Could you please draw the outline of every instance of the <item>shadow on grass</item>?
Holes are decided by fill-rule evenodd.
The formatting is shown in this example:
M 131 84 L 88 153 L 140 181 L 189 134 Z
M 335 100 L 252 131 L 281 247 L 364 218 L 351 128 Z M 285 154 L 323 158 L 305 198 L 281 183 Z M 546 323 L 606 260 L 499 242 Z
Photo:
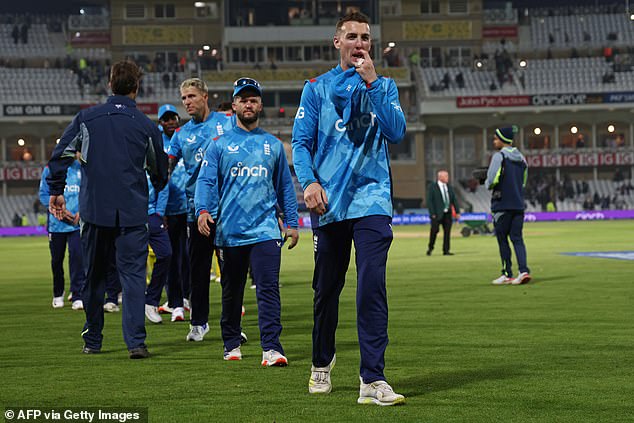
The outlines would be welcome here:
M 427 393 L 449 390 L 463 386 L 487 380 L 501 380 L 515 378 L 522 374 L 512 367 L 497 367 L 495 368 L 488 368 L 468 370 L 461 370 L 450 372 L 443 372 L 427 375 L 422 375 L 399 380 L 396 384 L 397 391 L 408 397 L 412 397 L 421 396 Z
M 571 281 L 575 278 L 572 276 L 568 276 L 562 275 L 562 276 L 540 277 L 535 278 L 530 281 L 527 285 L 531 285 L 538 284 L 545 282 L 552 282 L 564 280 L 569 280 Z

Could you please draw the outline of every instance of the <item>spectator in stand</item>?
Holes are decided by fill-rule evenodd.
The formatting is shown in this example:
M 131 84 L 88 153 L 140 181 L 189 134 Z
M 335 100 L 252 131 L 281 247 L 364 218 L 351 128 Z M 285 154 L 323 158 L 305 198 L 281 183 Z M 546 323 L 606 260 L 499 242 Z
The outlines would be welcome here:
M 20 34 L 23 44 L 27 44 L 28 42 L 28 37 L 29 25 L 28 27 L 27 23 L 23 23 L 20 30 Z
M 592 39 L 591 35 L 585 29 L 583 32 L 583 41 L 586 42 L 590 42 Z
M 20 215 L 16 212 L 12 220 L 12 226 L 17 227 L 23 226 L 22 225 L 22 220 Z
M 15 44 L 17 45 L 19 41 L 20 37 L 20 30 L 18 25 L 16 23 L 13 27 L 12 33 L 11 34 Z
M 458 88 L 465 88 L 465 81 L 462 72 L 458 72 L 455 77 L 455 81 Z
M 451 78 L 448 72 L 445 72 L 441 81 L 442 87 L 443 89 L 447 89 L 449 87 L 451 80 Z
M 587 196 L 584 201 L 583 204 L 583 210 L 590 211 L 590 210 L 594 210 L 594 204 L 591 197 L 589 196 Z

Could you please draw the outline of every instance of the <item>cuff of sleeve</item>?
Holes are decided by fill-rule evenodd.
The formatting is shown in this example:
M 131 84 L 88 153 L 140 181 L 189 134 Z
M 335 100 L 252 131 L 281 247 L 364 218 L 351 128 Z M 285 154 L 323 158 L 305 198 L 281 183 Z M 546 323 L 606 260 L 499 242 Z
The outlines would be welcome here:
M 176 156 L 172 155 L 169 155 L 168 158 L 171 159 L 176 159 Z
M 376 88 L 380 85 L 380 77 L 377 77 L 377 79 L 371 83 L 366 83 L 366 87 L 368 90 L 372 90 Z
M 208 214 L 210 213 L 208 211 L 203 209 L 203 210 L 200 211 L 198 215 L 201 216 L 199 215 Z
M 312 179 L 302 184 L 302 189 L 305 190 L 309 185 L 313 183 L 318 182 L 318 180 L 316 179 Z

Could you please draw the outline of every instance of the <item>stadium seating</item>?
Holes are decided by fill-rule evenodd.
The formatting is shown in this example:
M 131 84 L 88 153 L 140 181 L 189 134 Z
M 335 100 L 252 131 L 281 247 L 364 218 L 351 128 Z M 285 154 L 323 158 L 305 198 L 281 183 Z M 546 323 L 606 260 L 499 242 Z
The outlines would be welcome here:
M 65 56 L 65 41 L 62 33 L 50 32 L 45 24 L 31 24 L 28 34 L 28 41 L 26 45 L 21 42 L 15 44 L 11 34 L 14 26 L 10 24 L 0 24 L 0 57 L 11 59 L 36 58 L 52 58 Z
M 589 189 L 589 193 L 585 195 L 579 193 L 575 194 L 573 198 L 567 198 L 562 201 L 556 199 L 555 204 L 557 211 L 579 211 L 583 210 L 583 203 L 586 197 L 593 197 L 596 192 L 600 198 L 610 197 L 610 205 L 610 209 L 618 208 L 612 200 L 616 198 L 617 201 L 622 204 L 622 208 L 629 209 L 634 209 L 634 189 L 628 194 L 622 195 L 619 190 L 622 184 L 630 184 L 634 187 L 634 180 L 616 183 L 611 180 L 588 180 Z M 457 183 L 456 188 L 461 199 L 471 205 L 473 212 L 490 212 L 490 192 L 483 185 L 479 185 L 474 193 Z M 532 201 L 528 199 L 526 212 L 536 212 L 543 211 L 537 201 Z M 600 209 L 600 205 L 595 205 L 595 209 Z
M 82 98 L 77 81 L 77 75 L 67 69 L 21 68 L 0 68 L 0 92 L 2 92 L 3 102 L 16 104 L 37 103 L 71 104 L 86 101 L 86 98 Z
M 602 83 L 602 76 L 612 68 L 602 57 L 581 57 L 556 59 L 530 60 L 526 68 L 513 70 L 514 83 L 505 83 L 500 89 L 495 73 L 490 70 L 477 71 L 470 68 L 423 68 L 423 76 L 429 95 L 441 97 L 476 95 L 500 95 L 567 93 L 581 93 L 627 91 L 634 91 L 634 71 L 620 72 L 614 73 L 615 83 Z M 451 81 L 447 89 L 434 90 L 433 85 L 439 86 L 445 73 L 449 74 Z M 463 75 L 465 83 L 465 88 L 458 88 L 455 82 L 455 77 L 460 71 Z M 524 73 L 525 85 L 523 89 L 519 82 L 519 73 Z M 491 91 L 490 86 L 492 82 L 496 85 L 496 90 Z
M 608 14 L 597 14 L 539 17 L 532 19 L 530 27 L 531 44 L 537 49 L 582 47 L 602 47 L 609 44 L 615 46 L 631 46 L 634 42 L 634 29 L 628 15 L 624 13 Z M 616 39 L 612 40 L 607 39 L 611 33 L 616 34 Z M 569 38 L 566 42 L 566 33 Z M 550 43 L 551 37 L 554 42 Z M 584 32 L 587 34 L 584 39 Z
M 26 214 L 30 225 L 35 225 L 37 222 L 37 216 L 33 211 L 33 204 L 36 199 L 36 195 L 11 195 L 2 198 L 0 202 L 0 226 L 5 227 L 12 226 L 12 222 L 13 218 L 16 213 L 19 215 Z

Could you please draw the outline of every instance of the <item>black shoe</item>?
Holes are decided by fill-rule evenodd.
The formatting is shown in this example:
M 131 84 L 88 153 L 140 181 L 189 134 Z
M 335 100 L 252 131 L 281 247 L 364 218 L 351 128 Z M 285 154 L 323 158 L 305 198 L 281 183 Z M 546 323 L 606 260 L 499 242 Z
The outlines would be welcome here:
M 451 256 L 455 254 L 454 253 L 448 252 L 444 252 L 443 255 L 447 256 Z
M 430 256 L 432 252 L 432 250 L 428 249 L 426 253 L 427 256 Z
M 82 350 L 82 353 L 85 354 L 98 354 L 102 351 L 100 349 L 87 347 L 88 346 L 84 346 Z
M 132 359 L 140 359 L 149 358 L 150 354 L 148 350 L 145 346 L 141 347 L 135 348 L 129 350 L 129 358 Z

